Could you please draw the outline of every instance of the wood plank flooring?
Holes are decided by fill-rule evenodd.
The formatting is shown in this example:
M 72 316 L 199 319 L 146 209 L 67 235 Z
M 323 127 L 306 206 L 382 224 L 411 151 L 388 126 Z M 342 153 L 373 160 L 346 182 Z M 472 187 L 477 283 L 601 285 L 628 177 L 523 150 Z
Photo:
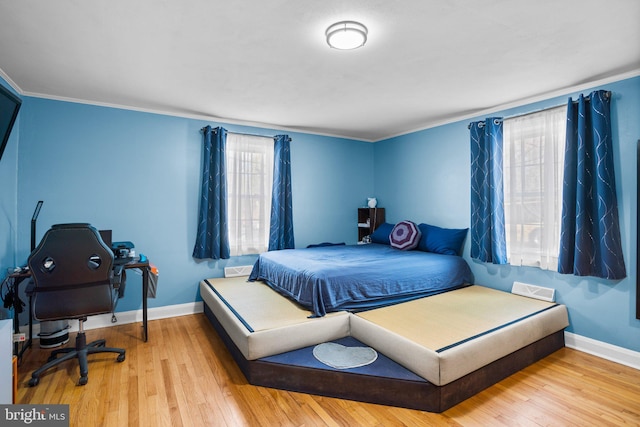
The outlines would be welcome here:
M 40 349 L 37 344 L 27 352 L 19 369 L 18 403 L 69 404 L 71 426 L 316 426 L 605 426 L 640 425 L 640 371 L 567 348 L 561 350 L 441 414 L 322 397 L 252 386 L 248 384 L 216 333 L 203 314 L 149 321 L 150 340 L 145 344 L 141 339 L 140 323 L 86 331 L 88 341 L 106 337 L 107 345 L 127 348 L 126 361 L 117 364 L 114 355 L 90 355 L 88 385 L 76 386 L 78 371 L 77 362 L 70 362 L 43 376 L 38 387 L 27 387 L 31 372 L 47 360 L 49 351 Z M 70 345 L 76 334 L 71 334 Z

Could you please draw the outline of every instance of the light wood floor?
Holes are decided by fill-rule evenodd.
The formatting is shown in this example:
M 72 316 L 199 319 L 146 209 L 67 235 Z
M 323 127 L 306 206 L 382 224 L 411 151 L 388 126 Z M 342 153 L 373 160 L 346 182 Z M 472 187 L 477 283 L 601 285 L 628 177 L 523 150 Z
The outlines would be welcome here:
M 27 384 L 31 371 L 47 360 L 48 352 L 36 346 L 27 352 L 19 370 L 18 403 L 49 404 L 65 403 L 70 405 L 70 421 L 72 426 L 311 426 L 553 426 L 603 426 L 640 425 L 640 371 L 600 359 L 581 352 L 565 348 L 441 414 L 437 414 L 282 391 L 249 385 L 203 314 L 186 316 L 149 322 L 150 341 L 142 343 L 140 323 L 86 331 L 88 340 L 106 337 L 107 345 L 127 348 L 127 359 L 122 363 L 116 363 L 114 355 L 90 355 L 88 385 L 76 386 L 78 375 L 77 362 L 71 362 L 42 377 L 39 385 L 30 389 Z

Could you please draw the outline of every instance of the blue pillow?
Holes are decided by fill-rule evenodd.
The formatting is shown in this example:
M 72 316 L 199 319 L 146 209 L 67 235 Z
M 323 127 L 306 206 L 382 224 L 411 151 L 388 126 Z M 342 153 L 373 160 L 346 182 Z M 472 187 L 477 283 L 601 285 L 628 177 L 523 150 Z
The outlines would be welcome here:
M 422 223 L 418 225 L 422 235 L 418 248 L 419 250 L 441 254 L 455 255 L 459 255 L 464 241 L 468 232 L 468 228 L 462 229 L 447 229 L 427 224 Z
M 406 220 L 398 223 L 394 226 L 390 236 L 390 243 L 392 247 L 402 250 L 412 250 L 418 247 L 421 237 L 421 232 L 417 225 L 411 221 Z
M 393 229 L 394 224 L 390 224 L 385 222 L 377 227 L 374 232 L 370 235 L 372 243 L 377 243 L 390 245 L 390 235 Z

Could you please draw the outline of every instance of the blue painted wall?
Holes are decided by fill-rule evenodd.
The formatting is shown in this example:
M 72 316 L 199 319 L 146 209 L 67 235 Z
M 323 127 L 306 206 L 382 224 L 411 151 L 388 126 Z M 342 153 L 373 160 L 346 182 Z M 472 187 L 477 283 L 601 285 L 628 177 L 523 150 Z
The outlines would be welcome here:
M 52 224 L 66 222 L 88 222 L 100 229 L 112 229 L 114 241 L 129 240 L 159 268 L 160 276 L 157 298 L 150 301 L 150 308 L 198 301 L 198 281 L 211 277 L 222 277 L 224 266 L 253 264 L 255 255 L 219 261 L 197 261 L 191 255 L 195 239 L 200 188 L 202 141 L 200 128 L 212 122 L 39 98 L 25 97 L 21 114 L 19 149 L 17 164 L 17 190 L 7 189 L 17 195 L 17 214 L 8 221 L 17 229 L 17 242 L 5 241 L 4 246 L 15 246 L 15 256 L 19 263 L 25 263 L 29 253 L 30 219 L 37 201 L 43 200 L 44 204 L 38 220 L 38 240 Z M 288 133 L 293 138 L 291 147 L 296 245 L 300 247 L 323 241 L 344 241 L 356 243 L 356 210 L 373 191 L 373 144 L 364 142 L 299 133 Z M 118 312 L 141 308 L 140 275 L 129 274 L 126 297 L 119 301 Z M 224 124 L 228 130 L 273 135 L 283 132 Z
M 54 223 L 82 221 L 113 230 L 115 240 L 130 240 L 160 268 L 159 296 L 149 304 L 154 307 L 198 301 L 197 283 L 205 277 L 221 277 L 224 266 L 252 264 L 255 257 L 249 256 L 223 261 L 197 261 L 190 257 L 195 239 L 201 163 L 201 127 L 213 122 L 29 97 L 24 97 L 22 110 L 0 165 L 0 266 L 4 274 L 6 268 L 25 263 L 29 250 L 30 219 L 37 200 L 45 200 L 38 222 L 38 238 Z M 469 144 L 468 123 L 480 117 L 412 133 L 373 144 L 364 142 L 291 132 L 295 230 L 297 247 L 324 241 L 356 242 L 355 209 L 375 195 L 391 222 L 407 219 L 449 227 L 469 227 Z M 640 321 L 635 320 L 636 237 L 636 142 L 640 136 L 640 77 L 603 86 L 613 92 L 612 115 L 623 245 L 629 278 L 616 282 L 572 277 L 526 267 L 499 267 L 469 260 L 467 241 L 464 254 L 473 269 L 477 283 L 508 291 L 515 280 L 556 288 L 558 301 L 568 305 L 571 324 L 568 331 L 640 352 Z M 118 311 L 140 309 L 139 276 L 131 274 L 126 296 L 119 304 Z M 575 92 L 564 96 L 496 113 L 507 116 L 562 104 Z M 223 124 L 228 130 L 273 135 L 280 131 Z
M 635 320 L 635 286 L 637 274 L 636 257 L 636 205 L 637 201 L 636 168 L 636 145 L 640 135 L 640 76 L 580 92 L 586 94 L 596 89 L 604 89 L 613 91 L 612 114 L 613 138 L 622 241 L 628 278 L 618 282 L 570 276 L 528 267 L 497 266 L 474 261 L 469 258 L 469 240 L 465 244 L 464 255 L 474 272 L 476 283 L 503 290 L 509 290 L 515 280 L 556 289 L 557 300 L 568 306 L 571 325 L 567 330 L 576 334 L 640 352 L 640 320 Z M 485 117 L 476 117 L 375 143 L 375 193 L 381 205 L 386 207 L 389 223 L 406 219 L 454 228 L 470 227 L 470 149 L 468 123 Z M 507 117 L 567 103 L 569 95 L 575 99 L 578 93 L 571 94 L 492 114 Z

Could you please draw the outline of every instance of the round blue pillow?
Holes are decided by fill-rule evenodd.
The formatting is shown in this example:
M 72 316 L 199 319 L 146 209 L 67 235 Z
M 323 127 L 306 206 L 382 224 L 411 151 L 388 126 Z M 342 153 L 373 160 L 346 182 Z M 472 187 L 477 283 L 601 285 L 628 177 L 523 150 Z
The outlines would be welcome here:
M 416 224 L 411 221 L 404 220 L 395 225 L 389 237 L 391 246 L 397 249 L 404 250 L 411 250 L 416 248 L 420 241 L 422 233 Z

